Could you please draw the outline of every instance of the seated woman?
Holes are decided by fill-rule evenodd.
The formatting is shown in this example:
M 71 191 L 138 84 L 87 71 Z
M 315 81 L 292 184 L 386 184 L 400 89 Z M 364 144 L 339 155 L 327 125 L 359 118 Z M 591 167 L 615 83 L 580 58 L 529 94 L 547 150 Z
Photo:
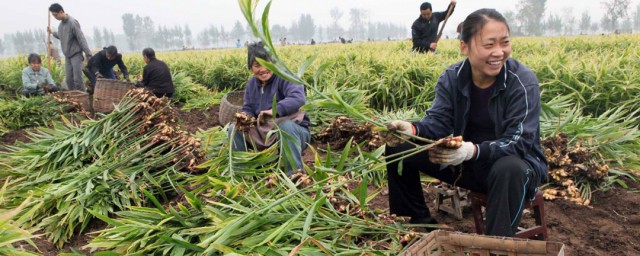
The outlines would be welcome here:
M 310 121 L 308 115 L 299 109 L 306 103 L 306 97 L 304 87 L 301 85 L 291 83 L 276 75 L 265 67 L 260 65 L 256 60 L 257 57 L 267 61 L 272 61 L 264 48 L 263 43 L 253 43 L 248 46 L 248 68 L 253 72 L 254 76 L 247 83 L 245 91 L 242 112 L 249 116 L 258 119 L 258 125 L 264 123 L 259 120 L 264 120 L 272 118 L 272 101 L 275 97 L 277 103 L 275 119 L 279 119 L 277 126 L 283 132 L 291 136 L 284 136 L 283 140 L 287 143 L 296 166 L 287 163 L 287 175 L 293 174 L 294 170 L 298 170 L 303 169 L 302 156 L 302 152 L 307 146 L 307 144 L 310 140 L 310 130 L 309 132 Z M 248 134 L 237 131 L 233 133 L 235 123 L 229 126 L 229 137 L 234 133 L 234 136 L 231 142 L 233 150 L 246 152 L 249 139 Z
M 29 67 L 24 68 L 22 72 L 23 94 L 27 97 L 39 95 L 50 92 L 55 92 L 59 90 L 56 86 L 48 69 L 41 66 L 41 57 L 35 53 L 31 53 L 28 58 Z
M 451 134 L 464 137 L 459 148 L 438 147 L 403 159 L 403 169 L 400 175 L 398 161 L 387 164 L 388 176 L 390 212 L 402 216 L 411 216 L 411 223 L 436 224 L 425 203 L 419 176 L 421 171 L 442 181 L 488 195 L 485 234 L 499 236 L 514 236 L 521 218 L 524 202 L 535 195 L 536 187 L 546 179 L 546 161 L 540 143 L 540 129 L 539 119 L 541 108 L 539 85 L 535 74 L 523 64 L 509 57 L 511 52 L 510 30 L 505 18 L 494 9 L 480 9 L 470 14 L 462 24 L 460 49 L 466 60 L 452 65 L 440 76 L 435 87 L 436 95 L 432 104 L 421 121 L 412 123 L 399 120 L 391 121 L 388 129 L 431 139 L 443 138 Z M 410 150 L 415 146 L 387 137 L 387 155 Z

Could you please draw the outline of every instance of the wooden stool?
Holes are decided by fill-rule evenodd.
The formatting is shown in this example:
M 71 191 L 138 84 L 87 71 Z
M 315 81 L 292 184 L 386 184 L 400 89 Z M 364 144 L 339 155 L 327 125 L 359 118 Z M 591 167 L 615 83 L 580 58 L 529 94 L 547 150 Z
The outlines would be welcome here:
M 467 198 L 468 190 L 453 186 L 443 183 L 443 184 L 436 186 L 435 190 L 437 194 L 436 203 L 436 208 L 437 210 L 446 212 L 453 215 L 457 220 L 463 220 L 463 207 L 469 205 Z M 443 204 L 446 199 L 452 200 L 450 205 Z
M 548 237 L 546 219 L 545 215 L 543 193 L 538 190 L 533 201 L 526 201 L 524 207 L 533 209 L 533 216 L 535 219 L 535 226 L 527 229 L 519 227 L 514 237 L 526 239 L 534 239 L 546 241 Z M 475 192 L 471 192 L 469 195 L 477 234 L 484 234 L 485 222 L 482 211 L 482 207 L 486 207 L 487 201 L 487 195 Z

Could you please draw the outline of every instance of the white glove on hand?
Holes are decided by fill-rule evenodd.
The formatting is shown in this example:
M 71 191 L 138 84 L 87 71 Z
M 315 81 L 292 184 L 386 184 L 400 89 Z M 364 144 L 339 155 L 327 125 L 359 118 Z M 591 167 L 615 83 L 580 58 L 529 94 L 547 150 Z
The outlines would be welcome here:
M 389 132 L 383 132 L 382 136 L 381 136 L 388 146 L 394 147 L 400 144 L 404 141 L 409 139 L 409 136 L 402 134 L 408 134 L 415 135 L 413 131 L 413 126 L 410 122 L 399 120 L 395 120 L 386 125 Z M 394 136 L 393 132 L 396 132 L 400 134 L 400 138 Z
M 461 147 L 457 149 L 439 148 L 434 149 L 429 151 L 429 158 L 432 163 L 445 165 L 456 166 L 460 164 L 465 161 L 469 160 L 475 155 L 476 147 L 473 143 L 469 142 L 463 142 Z

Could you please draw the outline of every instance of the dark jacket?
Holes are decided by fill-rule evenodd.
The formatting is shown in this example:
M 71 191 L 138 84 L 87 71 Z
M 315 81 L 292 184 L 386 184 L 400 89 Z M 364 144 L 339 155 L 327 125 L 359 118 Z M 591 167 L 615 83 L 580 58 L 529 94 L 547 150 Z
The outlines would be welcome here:
M 62 20 L 58 27 L 58 31 L 52 33 L 55 38 L 60 39 L 61 44 L 63 53 L 66 58 L 70 58 L 84 51 L 86 55 L 91 55 L 88 45 L 80 26 L 79 22 L 68 14 L 65 19 Z
M 420 16 L 415 20 L 411 27 L 412 31 L 412 35 L 413 47 L 414 50 L 429 50 L 430 44 L 436 41 L 438 31 L 439 23 L 443 21 L 446 17 L 447 12 L 451 7 L 451 15 L 456 7 L 450 4 L 448 8 L 445 12 L 433 12 L 431 19 L 428 20 L 423 18 Z
M 153 92 L 157 94 L 163 94 L 174 93 L 174 85 L 172 79 L 171 73 L 167 65 L 162 61 L 155 59 L 153 59 L 144 67 L 143 72 L 143 80 L 135 86 L 143 86 L 149 89 Z
M 119 69 L 122 71 L 125 78 L 129 78 L 129 73 L 126 66 L 123 62 L 121 53 L 116 55 L 112 60 L 108 60 L 106 56 L 106 50 L 102 50 L 96 54 L 89 59 L 88 64 L 91 73 L 94 74 L 99 71 L 103 75 L 107 73 L 116 65 L 118 65 Z
M 539 118 L 541 109 L 539 85 L 535 74 L 528 68 L 514 59 L 509 59 L 497 77 L 495 91 L 489 102 L 489 113 L 495 126 L 496 141 L 486 141 L 476 145 L 477 155 L 472 161 L 485 161 L 494 162 L 502 157 L 512 155 L 521 157 L 532 166 L 537 175 L 539 183 L 545 181 L 547 176 L 546 161 L 540 143 L 540 131 Z M 449 67 L 439 78 L 435 88 L 436 94 L 434 101 L 421 121 L 413 123 L 419 136 L 432 139 L 442 138 L 451 134 L 455 136 L 463 135 L 467 126 L 470 99 L 469 98 L 470 86 L 474 86 L 471 80 L 471 68 L 469 62 L 465 60 Z
M 296 113 L 306 102 L 306 97 L 304 89 L 302 85 L 292 83 L 285 80 L 274 74 L 266 83 L 263 89 L 261 81 L 253 76 L 247 83 L 244 96 L 244 101 L 242 111 L 256 118 L 260 111 L 272 109 L 272 100 L 275 94 L 277 104 L 276 108 L 277 112 L 277 116 L 286 116 Z M 310 119 L 306 113 L 300 125 L 308 128 L 310 124 Z

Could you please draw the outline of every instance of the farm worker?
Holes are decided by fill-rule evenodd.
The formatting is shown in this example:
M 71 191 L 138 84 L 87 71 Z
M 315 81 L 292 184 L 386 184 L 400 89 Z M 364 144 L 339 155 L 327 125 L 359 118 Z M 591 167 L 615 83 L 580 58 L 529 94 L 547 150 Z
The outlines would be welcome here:
M 253 72 L 254 77 L 250 78 L 246 85 L 242 110 L 247 115 L 258 119 L 260 124 L 260 120 L 272 119 L 272 101 L 275 96 L 276 104 L 276 119 L 281 119 L 277 126 L 282 131 L 292 137 L 284 136 L 284 140 L 287 144 L 291 154 L 294 163 L 287 163 L 286 169 L 288 175 L 292 175 L 295 170 L 303 169 L 302 156 L 302 152 L 306 147 L 310 140 L 310 120 L 307 114 L 299 109 L 306 104 L 306 97 L 303 85 L 292 83 L 276 75 L 265 67 L 259 64 L 256 59 L 259 58 L 271 62 L 272 60 L 264 48 L 262 41 L 257 43 L 253 43 L 248 46 L 248 68 Z M 234 123 L 229 126 L 229 136 L 235 134 L 231 142 L 233 150 L 240 151 L 247 151 L 245 139 L 250 139 L 241 132 L 233 133 Z M 282 117 L 293 117 L 291 118 L 280 118 Z
M 40 56 L 35 53 L 31 53 L 28 58 L 29 67 L 24 68 L 22 72 L 23 92 L 24 96 L 28 97 L 38 95 L 42 95 L 48 92 L 55 92 L 59 90 L 56 86 L 48 69 L 41 66 L 42 61 Z
M 70 90 L 86 91 L 82 81 L 82 66 L 83 59 L 82 52 L 84 52 L 87 59 L 91 59 L 91 51 L 90 51 L 86 40 L 79 23 L 76 19 L 65 13 L 63 8 L 59 3 L 54 3 L 49 8 L 49 10 L 54 17 L 61 22 L 58 27 L 58 31 L 53 31 L 52 27 L 48 27 L 48 31 L 52 33 L 54 37 L 60 39 L 62 50 L 65 57 L 65 65 L 66 83 Z
M 122 59 L 122 55 L 118 53 L 118 49 L 112 45 L 107 47 L 102 50 L 89 59 L 87 66 L 88 71 L 84 73 L 90 81 L 93 89 L 95 87 L 96 79 L 98 78 L 117 79 L 113 70 L 113 68 L 116 64 L 122 72 L 126 80 L 130 81 L 129 77 L 129 73 L 125 64 Z
M 509 57 L 511 52 L 510 29 L 504 17 L 494 9 L 480 9 L 468 15 L 463 24 L 460 46 L 461 53 L 466 56 L 466 60 L 451 65 L 439 78 L 435 86 L 435 99 L 421 121 L 413 122 L 394 120 L 388 124 L 388 129 L 429 139 L 443 138 L 451 134 L 462 137 L 461 147 L 454 149 L 439 147 L 404 159 L 401 174 L 397 162 L 387 164 L 389 191 L 390 212 L 401 216 L 411 216 L 410 223 L 435 223 L 425 203 L 419 177 L 421 171 L 442 181 L 488 195 L 486 229 L 487 235 L 514 236 L 521 218 L 523 204 L 534 197 L 539 184 L 547 179 L 546 160 L 540 145 L 540 128 L 539 119 L 541 108 L 539 85 L 536 76 L 528 67 Z M 388 134 L 384 137 L 387 141 L 386 156 L 415 148 L 410 144 Z M 405 140 L 409 135 L 403 135 Z
M 148 65 L 144 66 L 142 80 L 135 85 L 138 87 L 145 87 L 154 93 L 158 97 L 165 97 L 171 98 L 175 90 L 170 70 L 164 62 L 156 58 L 155 51 L 151 48 L 145 48 L 142 52 L 144 62 Z
M 457 0 L 452 0 L 447 10 L 440 12 L 432 12 L 432 6 L 429 2 L 425 2 L 420 5 L 420 15 L 413 23 L 411 27 L 413 45 L 412 50 L 422 53 L 429 51 L 435 51 L 437 44 L 437 36 L 439 24 L 444 20 L 450 8 L 452 14 Z

